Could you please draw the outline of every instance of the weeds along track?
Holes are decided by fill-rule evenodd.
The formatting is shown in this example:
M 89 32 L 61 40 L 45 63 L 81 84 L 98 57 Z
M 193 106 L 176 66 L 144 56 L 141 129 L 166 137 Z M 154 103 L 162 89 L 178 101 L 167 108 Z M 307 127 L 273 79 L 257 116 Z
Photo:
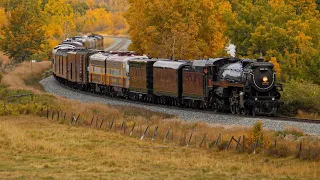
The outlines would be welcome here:
M 70 99 L 78 100 L 82 102 L 96 102 L 105 104 L 109 105 L 122 106 L 131 106 L 146 109 L 151 111 L 164 113 L 176 116 L 185 121 L 202 121 L 208 123 L 236 126 L 252 126 L 256 122 L 260 120 L 263 122 L 265 128 L 272 130 L 279 131 L 283 130 L 287 127 L 295 127 L 303 131 L 308 134 L 320 135 L 320 121 L 315 120 L 281 117 L 245 116 L 239 115 L 239 116 L 226 113 L 217 113 L 210 111 L 206 110 L 190 109 L 171 106 L 153 104 L 149 103 L 141 102 L 109 97 L 82 91 L 75 90 L 60 84 L 51 76 L 41 81 L 41 83 L 44 87 L 47 92 Z

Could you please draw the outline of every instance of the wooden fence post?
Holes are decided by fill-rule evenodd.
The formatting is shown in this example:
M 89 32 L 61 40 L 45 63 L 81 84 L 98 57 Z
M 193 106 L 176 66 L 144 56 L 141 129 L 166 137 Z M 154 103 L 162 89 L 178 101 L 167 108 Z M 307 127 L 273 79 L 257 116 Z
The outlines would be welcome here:
M 221 133 L 219 133 L 219 135 L 217 139 L 216 138 L 216 143 L 215 141 L 214 147 L 217 146 L 221 137 Z
M 100 129 L 101 129 L 104 121 L 104 117 L 102 117 L 102 120 L 100 125 Z
M 75 120 L 75 123 L 76 125 L 80 117 L 80 113 Z
M 141 140 L 143 140 L 149 128 L 149 125 L 148 125 L 140 139 Z
M 57 121 L 61 120 L 60 119 L 60 111 L 58 111 L 57 117 Z
M 124 127 L 125 121 L 123 121 L 120 128 L 120 131 L 122 131 Z
M 158 128 L 158 124 L 155 128 L 154 135 L 153 133 L 152 141 L 156 139 Z
M 199 146 L 200 147 L 202 147 L 202 145 L 204 142 L 206 138 L 206 133 L 205 133 Z
M 167 132 L 164 138 L 164 142 L 165 142 L 170 132 L 170 128 L 168 128 Z
M 133 126 L 130 133 L 130 135 L 131 137 L 134 131 L 135 125 L 136 127 L 136 122 L 134 122 Z
M 52 114 L 52 121 L 54 118 L 54 113 L 55 111 L 53 109 Z
M 115 120 L 113 119 L 109 128 L 109 130 L 111 130 L 113 126 Z
M 190 145 L 193 134 L 193 132 L 191 132 L 187 145 L 188 148 Z
M 90 127 L 91 129 L 94 119 L 94 114 L 93 116 L 90 123 Z
M 48 120 L 49 118 L 49 109 L 47 107 L 46 116 Z
M 74 113 L 72 112 L 70 124 L 71 126 L 73 122 Z
M 300 141 L 299 148 L 299 153 L 303 152 L 302 151 L 302 141 Z
M 233 135 L 229 142 L 225 150 L 225 151 L 229 149 L 230 143 L 231 145 L 233 138 L 234 140 L 234 136 Z
M 241 136 L 239 136 L 236 146 L 235 151 L 237 150 L 240 144 L 241 138 Z
M 126 135 L 126 122 L 124 120 L 123 131 L 124 135 Z

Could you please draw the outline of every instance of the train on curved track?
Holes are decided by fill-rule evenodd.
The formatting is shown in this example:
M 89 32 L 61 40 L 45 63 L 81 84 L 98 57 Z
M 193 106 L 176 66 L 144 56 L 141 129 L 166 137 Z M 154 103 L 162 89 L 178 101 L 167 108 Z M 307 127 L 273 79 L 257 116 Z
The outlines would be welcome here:
M 280 92 L 282 89 L 282 85 L 276 83 L 276 74 L 274 70 L 274 65 L 261 59 L 254 60 L 248 59 L 240 59 L 231 57 L 211 58 L 204 60 L 199 60 L 189 61 L 183 60 L 175 61 L 167 59 L 160 59 L 150 58 L 144 55 L 139 55 L 134 52 L 121 52 L 103 51 L 103 37 L 99 35 L 93 35 L 86 37 L 79 36 L 70 38 L 63 42 L 52 51 L 53 71 L 53 75 L 59 82 L 72 88 L 114 97 L 120 97 L 133 100 L 168 105 L 193 108 L 210 109 L 214 111 L 229 111 L 234 114 L 269 115 L 275 115 L 280 107 L 283 103 L 280 99 Z

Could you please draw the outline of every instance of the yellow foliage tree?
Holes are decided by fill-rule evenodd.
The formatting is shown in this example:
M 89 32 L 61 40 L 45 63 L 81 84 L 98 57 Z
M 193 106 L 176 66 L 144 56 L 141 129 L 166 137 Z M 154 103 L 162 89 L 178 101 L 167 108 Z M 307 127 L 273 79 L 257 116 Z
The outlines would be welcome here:
M 24 61 L 29 60 L 32 55 L 38 53 L 42 50 L 42 45 L 46 44 L 46 40 L 44 36 L 44 32 L 41 28 L 43 24 L 41 17 L 37 15 L 40 13 L 40 5 L 37 0 L 29 0 L 27 1 L 22 1 L 21 4 L 17 5 L 15 9 L 9 11 L 10 16 L 8 16 L 8 20 L 7 24 L 3 28 L 3 36 L 0 36 L 0 48 L 2 52 L 3 52 L 11 58 L 13 58 L 14 62 L 19 63 Z
M 288 0 L 271 0 L 267 1 L 263 0 L 233 0 L 231 1 L 235 18 L 229 18 L 228 25 L 230 39 L 237 47 L 237 55 L 255 58 L 262 56 L 268 60 L 275 63 L 275 67 L 279 66 L 283 80 L 294 79 L 307 79 L 320 84 L 320 81 L 318 77 L 320 64 L 320 54 L 318 50 L 320 47 L 320 17 L 315 0 L 298 0 L 294 1 Z M 275 59 L 271 58 L 278 57 Z
M 2 34 L 2 30 L 5 25 L 6 21 L 6 16 L 5 9 L 4 8 L 0 8 L 0 37 Z
M 130 27 L 130 35 L 133 42 L 131 49 L 141 53 L 147 53 L 154 57 L 163 57 L 167 58 L 172 57 L 175 59 L 189 59 L 202 58 L 206 56 L 211 57 L 221 54 L 224 50 L 227 40 L 226 36 L 224 34 L 227 28 L 223 16 L 227 14 L 231 16 L 231 7 L 228 1 L 208 0 L 193 0 L 189 1 L 173 0 L 130 0 L 130 9 L 125 15 Z
M 65 3 L 64 0 L 49 0 L 47 4 L 45 6 L 43 11 L 45 24 L 43 28 L 45 30 L 45 34 L 46 36 L 49 40 L 49 46 L 47 47 L 47 51 L 49 51 L 60 42 L 65 38 L 70 37 L 75 31 L 75 26 L 73 10 L 70 5 Z
M 109 13 L 102 8 L 92 10 L 90 9 L 86 12 L 85 19 L 85 23 L 84 27 L 83 32 L 90 32 L 103 31 L 107 31 L 112 29 L 113 25 L 111 19 L 111 13 Z
M 275 57 L 271 57 L 270 61 L 269 62 L 273 64 L 274 64 L 274 68 L 276 72 L 276 74 L 278 78 L 281 77 L 281 70 L 280 65 L 277 61 L 277 58 Z

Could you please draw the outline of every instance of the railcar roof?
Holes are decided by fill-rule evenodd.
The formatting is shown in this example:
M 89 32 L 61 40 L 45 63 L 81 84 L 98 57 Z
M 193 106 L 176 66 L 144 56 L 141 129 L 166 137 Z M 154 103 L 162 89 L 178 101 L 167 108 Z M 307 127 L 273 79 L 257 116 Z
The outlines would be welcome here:
M 62 44 L 72 45 L 79 46 L 77 47 L 83 46 L 83 43 L 76 41 L 63 41 Z
M 169 59 L 159 59 L 153 58 L 151 59 L 133 59 L 129 61 L 132 62 L 149 62 L 164 61 L 169 61 Z
M 155 62 L 153 66 L 155 67 L 162 68 L 177 69 L 178 69 L 183 65 L 187 64 L 189 62 L 181 61 L 183 62 L 179 61 L 181 62 L 177 61 L 158 61 L 156 62 Z
M 130 56 L 120 56 L 117 54 L 110 56 L 107 58 L 107 61 L 127 61 L 137 59 L 150 59 L 146 56 L 134 56 L 136 55 Z
M 103 53 L 99 52 L 101 53 L 97 53 L 90 56 L 90 60 L 103 61 L 104 61 L 108 58 L 109 54 L 107 53 Z
M 193 67 L 205 67 L 207 63 L 208 60 L 194 60 L 192 64 Z
M 60 56 L 67 57 L 68 52 L 73 50 L 71 49 L 58 49 L 56 53 L 55 54 L 55 55 Z
M 103 39 L 103 36 L 101 35 L 95 34 L 91 34 L 93 35 L 89 35 L 89 37 L 93 37 L 99 39 L 99 40 Z

